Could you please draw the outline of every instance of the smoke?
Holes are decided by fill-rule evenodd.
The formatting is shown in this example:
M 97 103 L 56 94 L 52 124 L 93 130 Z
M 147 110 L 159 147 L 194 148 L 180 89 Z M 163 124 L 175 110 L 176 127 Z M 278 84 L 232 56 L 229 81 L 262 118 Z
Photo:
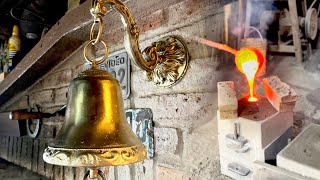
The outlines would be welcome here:
M 272 1 L 251 1 L 251 3 L 244 3 L 243 6 L 244 6 L 242 16 L 242 23 L 238 20 L 239 12 L 239 3 L 230 5 L 226 5 L 225 14 L 226 18 L 229 18 L 227 28 L 226 30 L 232 34 L 238 37 L 238 36 L 243 37 L 245 31 L 245 27 L 252 26 L 258 28 L 264 37 L 265 39 L 268 31 L 272 25 L 276 20 L 279 6 Z M 255 38 L 256 34 L 247 31 L 248 36 Z M 226 41 L 230 38 L 226 37 Z M 251 13 L 246 14 L 246 13 L 251 11 Z

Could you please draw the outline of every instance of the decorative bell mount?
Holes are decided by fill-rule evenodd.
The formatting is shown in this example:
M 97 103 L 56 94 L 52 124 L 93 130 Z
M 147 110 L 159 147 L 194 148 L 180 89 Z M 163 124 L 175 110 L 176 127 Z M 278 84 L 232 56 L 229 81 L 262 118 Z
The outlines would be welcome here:
M 107 9 L 103 4 L 111 4 L 121 14 L 122 20 L 125 30 L 125 46 L 129 55 L 139 67 L 146 71 L 148 79 L 153 81 L 156 85 L 163 86 L 170 86 L 178 82 L 184 75 L 188 67 L 189 55 L 186 45 L 181 38 L 174 36 L 165 37 L 154 43 L 148 47 L 141 53 L 139 46 L 139 33 L 138 28 L 130 12 L 124 3 L 120 0 L 95 0 L 90 11 L 94 19 L 90 34 L 90 40 L 84 48 L 84 58 L 93 65 L 91 68 L 79 74 L 76 78 L 71 81 L 68 91 L 65 119 L 61 129 L 53 141 L 44 152 L 43 159 L 48 163 L 58 165 L 78 167 L 88 167 L 89 171 L 85 175 L 84 179 L 88 178 L 93 179 L 100 176 L 104 179 L 106 178 L 102 172 L 96 168 L 103 166 L 115 166 L 135 163 L 144 160 L 147 154 L 145 146 L 141 142 L 134 134 L 130 128 L 125 115 L 121 90 L 119 82 L 108 72 L 97 68 L 98 65 L 103 63 L 107 59 L 109 54 L 108 45 L 101 38 L 103 27 L 102 17 L 106 15 Z M 98 43 L 102 43 L 106 51 L 103 57 L 99 59 L 92 58 L 88 55 L 88 51 L 94 48 Z M 96 25 L 98 25 L 98 33 L 95 32 Z

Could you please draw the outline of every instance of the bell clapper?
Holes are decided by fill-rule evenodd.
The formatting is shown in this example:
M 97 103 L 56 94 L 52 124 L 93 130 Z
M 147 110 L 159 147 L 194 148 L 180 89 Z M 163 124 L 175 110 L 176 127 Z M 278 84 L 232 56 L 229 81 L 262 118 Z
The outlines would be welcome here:
M 106 174 L 104 173 L 100 170 L 96 168 L 88 168 L 90 169 L 86 172 L 84 177 L 83 180 L 90 179 L 98 179 L 99 175 L 100 176 L 102 180 L 107 180 L 106 178 L 108 174 L 109 171 L 107 167 L 107 172 Z

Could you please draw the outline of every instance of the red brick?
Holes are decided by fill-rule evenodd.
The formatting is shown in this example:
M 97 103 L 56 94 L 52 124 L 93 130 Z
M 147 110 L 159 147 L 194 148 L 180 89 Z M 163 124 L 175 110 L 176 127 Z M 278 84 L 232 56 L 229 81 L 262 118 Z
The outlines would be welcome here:
M 29 96 L 25 95 L 27 96 L 23 96 L 18 100 L 7 108 L 6 109 L 6 110 L 11 111 L 11 110 L 24 109 L 28 109 L 29 107 Z
M 55 101 L 55 105 L 62 105 L 66 104 L 67 100 L 67 95 L 68 87 L 61 87 L 63 88 L 55 89 L 55 95 L 54 93 Z
M 70 70 L 64 70 L 59 72 L 55 72 L 51 74 L 50 74 L 44 78 L 41 82 L 44 88 L 48 88 L 46 89 L 53 88 L 67 86 L 68 86 L 71 80 L 72 75 L 72 71 Z
M 30 105 L 32 106 L 36 104 L 40 104 L 38 105 L 43 106 L 53 105 L 54 103 L 54 94 L 53 90 L 43 90 L 43 91 L 32 93 L 30 96 Z
M 41 138 L 54 138 L 55 133 L 56 129 L 54 125 L 50 125 L 42 124 L 40 130 L 38 137 Z
M 164 15 L 163 10 L 159 10 L 147 16 L 142 18 L 138 21 L 137 22 L 138 28 L 139 26 L 140 33 L 143 33 L 148 31 L 151 30 L 155 29 L 163 25 L 165 19 Z
M 72 77 L 72 78 L 76 78 L 83 70 L 83 67 L 84 63 L 81 64 L 76 66 L 75 66 L 73 70 Z
M 296 93 L 289 85 L 283 82 L 276 76 L 272 76 L 263 79 L 263 84 L 266 95 L 269 101 L 277 111 L 282 112 L 294 111 L 293 110 L 297 99 L 297 95 Z
M 187 24 L 188 23 L 192 23 L 200 19 L 205 19 L 203 18 L 207 17 L 220 13 L 222 8 L 222 1 L 212 0 L 185 0 L 178 3 L 176 4 L 171 6 L 166 9 L 168 12 L 168 20 L 167 24 L 170 26 Z

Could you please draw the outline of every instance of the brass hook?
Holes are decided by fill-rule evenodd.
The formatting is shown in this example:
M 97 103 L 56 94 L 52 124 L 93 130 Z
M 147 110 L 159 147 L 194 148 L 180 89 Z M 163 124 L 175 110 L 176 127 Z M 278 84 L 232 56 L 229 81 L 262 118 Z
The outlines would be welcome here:
M 102 25 L 102 21 L 97 20 L 107 13 L 107 8 L 102 5 L 107 4 L 113 5 L 115 10 L 121 15 L 121 19 L 124 27 L 125 32 L 124 37 L 125 47 L 128 54 L 135 63 L 142 69 L 146 71 L 147 76 L 148 80 L 152 80 L 156 85 L 161 86 L 171 86 L 175 84 L 181 80 L 187 70 L 190 58 L 188 50 L 186 44 L 180 37 L 174 36 L 168 36 L 163 38 L 158 42 L 152 44 L 152 46 L 147 47 L 142 53 L 139 46 L 139 30 L 137 26 L 131 13 L 125 4 L 120 0 L 95 0 L 91 9 L 91 13 L 95 20 L 99 21 Z M 96 39 L 93 43 L 93 45 L 98 42 L 101 36 L 100 25 L 99 27 L 99 31 Z M 94 24 L 90 34 L 91 40 L 94 39 Z

